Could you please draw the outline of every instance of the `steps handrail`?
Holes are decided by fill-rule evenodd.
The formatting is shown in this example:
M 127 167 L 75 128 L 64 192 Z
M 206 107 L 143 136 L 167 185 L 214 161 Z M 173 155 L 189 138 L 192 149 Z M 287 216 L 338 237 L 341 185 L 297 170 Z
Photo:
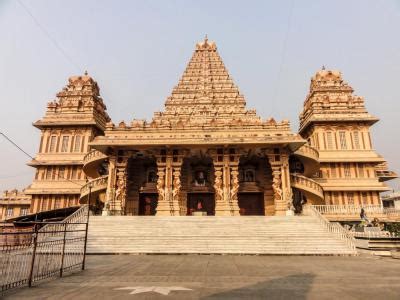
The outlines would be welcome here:
M 304 211 L 310 215 L 316 217 L 322 226 L 328 230 L 329 232 L 333 233 L 337 236 L 342 240 L 346 242 L 347 245 L 351 250 L 356 251 L 355 240 L 354 236 L 339 224 L 337 223 L 332 223 L 320 213 L 319 212 L 315 207 L 311 205 L 307 205 Z
M 42 233 L 40 237 L 40 240 L 44 240 L 48 237 L 51 236 L 58 230 L 64 226 L 68 226 L 67 230 L 75 230 L 82 229 L 85 227 L 84 223 L 88 222 L 87 213 L 87 209 L 89 209 L 88 205 L 83 205 L 73 213 L 64 219 L 60 222 L 56 224 L 48 224 L 39 229 L 39 232 L 43 232 Z M 64 224 L 68 224 L 69 225 L 64 225 Z

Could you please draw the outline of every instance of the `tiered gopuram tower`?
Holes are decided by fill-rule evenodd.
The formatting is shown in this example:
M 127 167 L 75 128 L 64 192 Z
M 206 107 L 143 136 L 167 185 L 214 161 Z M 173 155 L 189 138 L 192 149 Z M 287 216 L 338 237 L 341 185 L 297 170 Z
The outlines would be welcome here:
M 377 154 L 373 147 L 370 132 L 370 127 L 379 120 L 368 113 L 365 107 L 364 99 L 353 94 L 353 88 L 343 81 L 341 73 L 337 71 L 323 70 L 317 72 L 311 79 L 310 90 L 304 103 L 304 109 L 300 116 L 300 133 L 308 142 L 312 146 L 319 150 L 320 170 L 314 178 L 324 189 L 325 204 L 342 205 L 357 205 L 380 204 L 379 193 L 390 189 L 382 182 L 396 177 L 395 173 L 387 170 L 386 161 L 381 155 Z
M 95 136 L 103 134 L 106 123 L 110 120 L 106 112 L 106 108 L 99 94 L 99 87 L 93 79 L 86 75 L 70 77 L 67 86 L 57 94 L 57 98 L 48 104 L 45 116 L 33 125 L 41 130 L 41 136 L 39 150 L 35 158 L 28 164 L 36 168 L 35 178 L 30 186 L 25 191 L 26 195 L 32 195 L 31 212 L 35 212 L 79 205 L 81 189 L 86 183 L 86 176 L 82 170 L 84 156 L 89 150 L 89 142 L 93 140 Z

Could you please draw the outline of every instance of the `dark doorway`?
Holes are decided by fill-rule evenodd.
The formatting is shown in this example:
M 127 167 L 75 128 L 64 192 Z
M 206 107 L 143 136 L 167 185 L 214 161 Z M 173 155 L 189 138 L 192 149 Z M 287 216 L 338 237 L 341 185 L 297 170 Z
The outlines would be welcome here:
M 240 211 L 240 215 L 265 215 L 263 193 L 239 193 L 238 198 L 239 205 Z
M 214 194 L 212 193 L 190 193 L 188 194 L 187 205 L 187 214 L 192 216 L 192 212 L 197 211 L 202 211 L 207 212 L 207 215 L 215 215 L 215 203 Z
M 156 214 L 157 203 L 158 201 L 158 196 L 157 194 L 149 193 L 141 193 L 139 199 L 139 215 L 143 215 L 147 216 Z

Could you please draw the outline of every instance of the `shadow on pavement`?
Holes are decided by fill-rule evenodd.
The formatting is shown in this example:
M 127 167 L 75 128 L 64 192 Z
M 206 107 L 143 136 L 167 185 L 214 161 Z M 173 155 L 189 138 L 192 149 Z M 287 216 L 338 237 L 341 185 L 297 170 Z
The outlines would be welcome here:
M 300 300 L 307 299 L 307 295 L 315 278 L 315 274 L 305 273 L 303 274 L 298 274 L 274 279 L 237 289 L 213 294 L 202 298 L 203 300 L 214 299 L 271 299 L 293 299 Z

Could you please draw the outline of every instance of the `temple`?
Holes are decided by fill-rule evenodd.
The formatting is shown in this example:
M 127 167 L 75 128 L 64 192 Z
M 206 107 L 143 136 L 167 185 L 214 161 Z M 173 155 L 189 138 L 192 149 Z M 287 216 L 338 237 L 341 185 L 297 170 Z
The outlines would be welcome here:
M 369 127 L 379 120 L 367 113 L 363 98 L 353 94 L 353 89 L 344 81 L 339 71 L 319 70 L 311 80 L 310 91 L 305 100 L 298 133 L 291 131 L 289 121 L 264 120 L 257 115 L 255 110 L 246 108 L 246 100 L 232 80 L 217 50 L 216 44 L 206 39 L 197 45 L 184 73 L 166 101 L 164 111 L 154 113 L 152 120 L 135 120 L 114 124 L 107 113 L 97 83 L 88 75 L 70 77 L 67 85 L 48 106 L 45 116 L 33 124 L 42 131 L 39 153 L 29 164 L 37 169 L 33 182 L 24 192 L 32 197 L 31 213 L 88 203 L 89 199 L 93 213 L 107 215 L 154 215 L 158 216 L 205 215 L 237 216 L 242 215 L 289 215 L 300 212 L 304 204 L 325 205 L 380 205 L 379 193 L 389 190 L 383 181 L 398 177 L 395 173 L 388 170 L 386 162 L 372 147 Z

